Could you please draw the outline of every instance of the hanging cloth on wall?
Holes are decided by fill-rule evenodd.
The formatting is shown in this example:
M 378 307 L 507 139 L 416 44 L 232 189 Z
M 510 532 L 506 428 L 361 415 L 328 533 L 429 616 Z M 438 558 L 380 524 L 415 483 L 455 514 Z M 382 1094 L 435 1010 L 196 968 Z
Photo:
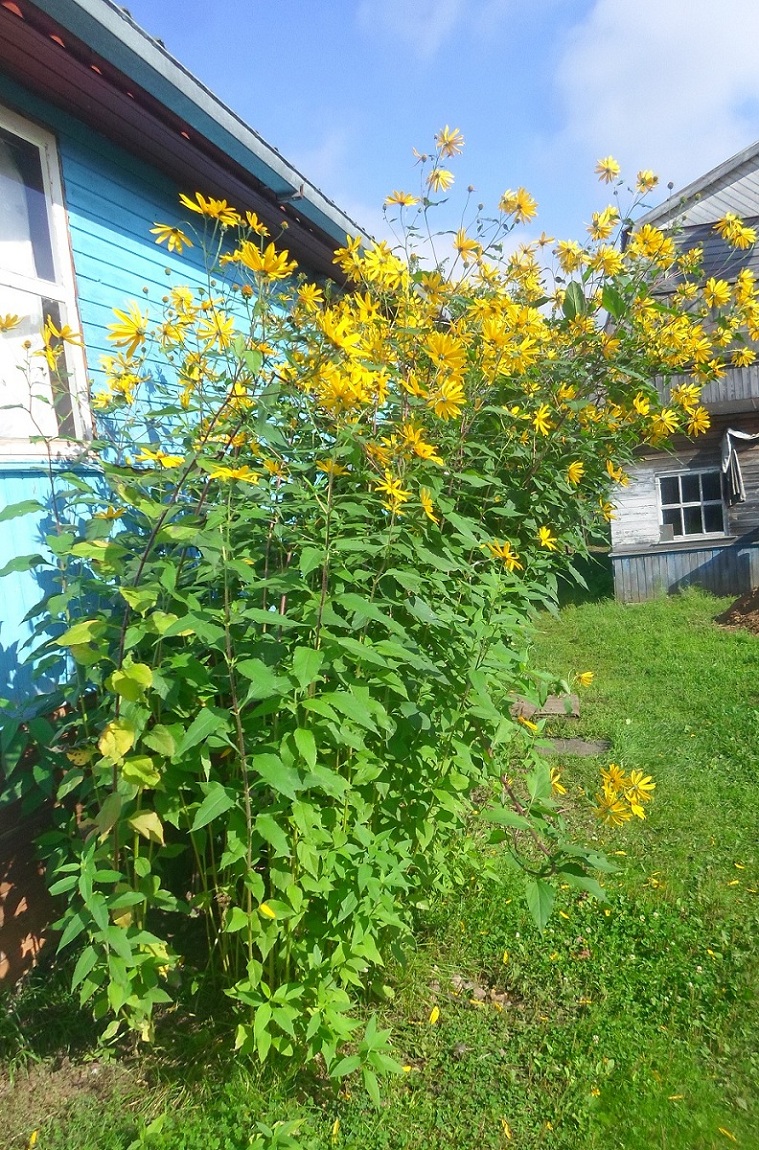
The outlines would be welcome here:
M 736 447 L 734 440 L 747 441 L 755 441 L 759 439 L 759 433 L 755 434 L 748 433 L 733 429 L 727 429 L 723 436 L 721 443 L 721 464 L 727 490 L 727 502 L 731 506 L 737 503 L 746 501 L 746 495 Z

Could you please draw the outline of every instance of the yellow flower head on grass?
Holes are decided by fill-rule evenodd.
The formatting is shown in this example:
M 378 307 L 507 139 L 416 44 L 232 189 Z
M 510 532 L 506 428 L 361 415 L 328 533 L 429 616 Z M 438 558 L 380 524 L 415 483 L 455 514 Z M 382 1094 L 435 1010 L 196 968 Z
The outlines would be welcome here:
M 610 788 L 604 787 L 602 791 L 596 795 L 596 813 L 598 818 L 608 826 L 620 826 L 630 819 L 632 814 L 628 805 L 619 796 L 618 792 Z
M 553 766 L 550 770 L 550 779 L 552 791 L 557 794 L 562 795 L 567 793 L 566 789 L 561 782 L 561 773 L 559 769 Z
M 578 684 L 584 687 L 590 686 L 594 679 L 595 675 L 594 671 L 585 671 L 580 673 L 575 677 Z
M 180 228 L 169 225 L 157 223 L 154 227 L 150 229 L 151 234 L 156 235 L 156 243 L 161 244 L 166 243 L 169 251 L 181 254 L 185 247 L 192 247 L 193 243 L 189 238 Z
M 595 171 L 601 181 L 607 183 L 611 183 L 619 177 L 621 169 L 619 163 L 610 155 L 597 161 Z
M 429 1024 L 434 1025 L 438 1022 L 440 1015 L 440 1011 L 439 1006 L 435 1005 L 432 1010 L 429 1017 Z

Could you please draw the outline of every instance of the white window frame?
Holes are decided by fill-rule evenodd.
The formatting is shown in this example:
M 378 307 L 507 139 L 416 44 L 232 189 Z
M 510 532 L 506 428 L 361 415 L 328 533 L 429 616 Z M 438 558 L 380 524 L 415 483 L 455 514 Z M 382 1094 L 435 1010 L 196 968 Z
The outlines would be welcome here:
M 711 468 L 687 469 L 657 474 L 656 478 L 659 521 L 660 528 L 667 526 L 664 522 L 664 511 L 673 508 L 679 508 L 681 512 L 688 507 L 698 507 L 702 509 L 706 506 L 721 505 L 723 529 L 719 531 L 708 532 L 673 534 L 671 542 L 685 542 L 696 539 L 713 538 L 724 538 L 727 534 L 727 509 L 724 497 L 724 482 L 720 465 Z M 703 475 L 718 475 L 720 482 L 720 499 L 680 500 L 676 503 L 663 504 L 661 482 L 666 479 L 680 479 L 690 477 L 699 477 Z M 679 485 L 678 491 L 682 496 L 682 487 Z
M 61 321 L 80 334 L 82 330 L 78 313 L 72 252 L 68 229 L 68 221 L 64 202 L 56 139 L 51 133 L 0 104 L 0 128 L 39 148 L 55 280 L 49 281 L 0 268 L 0 286 L 23 291 L 40 299 L 48 299 L 59 305 Z M 55 438 L 33 442 L 29 438 L 4 436 L 2 414 L 0 410 L 0 459 L 45 459 L 49 454 L 62 458 L 79 456 L 91 437 L 91 421 L 89 409 L 86 365 L 84 349 L 67 343 L 60 361 L 66 372 L 75 436 L 71 438 Z M 33 341 L 35 350 L 42 347 L 41 336 Z

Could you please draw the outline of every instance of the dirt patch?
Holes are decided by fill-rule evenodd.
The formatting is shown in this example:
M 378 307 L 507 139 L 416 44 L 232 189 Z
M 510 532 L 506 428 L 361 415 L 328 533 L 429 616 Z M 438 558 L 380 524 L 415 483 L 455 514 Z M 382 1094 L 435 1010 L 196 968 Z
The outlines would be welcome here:
M 10 1150 L 26 1150 L 32 1132 L 54 1118 L 62 1118 L 70 1108 L 78 1103 L 97 1103 L 121 1094 L 125 1099 L 136 1094 L 139 1088 L 136 1074 L 115 1062 L 94 1060 L 84 1063 L 74 1063 L 66 1057 L 56 1062 L 42 1062 L 17 1070 L 11 1076 L 0 1071 L 0 1113 L 2 1113 L 3 1143 Z
M 725 627 L 733 629 L 738 628 L 747 630 L 759 635 L 759 589 L 755 589 L 739 597 L 726 611 L 715 617 L 715 622 Z

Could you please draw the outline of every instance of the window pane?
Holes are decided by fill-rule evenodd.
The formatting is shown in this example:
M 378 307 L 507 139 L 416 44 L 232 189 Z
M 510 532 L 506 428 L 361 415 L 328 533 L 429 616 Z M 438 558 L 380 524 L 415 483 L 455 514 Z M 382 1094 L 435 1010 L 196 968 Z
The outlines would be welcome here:
M 699 475 L 686 475 L 681 476 L 682 501 L 685 503 L 692 502 L 700 502 L 701 497 L 700 488 L 700 479 Z
M 723 509 L 721 504 L 706 504 L 703 509 L 704 519 L 704 528 L 706 532 L 724 532 Z
M 712 472 L 701 475 L 703 500 L 721 500 L 722 495 L 721 486 L 721 476 L 719 472 Z
M 55 275 L 40 152 L 37 146 L 0 128 L 0 269 L 7 270 L 23 275 L 55 282 Z
M 684 531 L 685 535 L 702 534 L 703 530 L 701 508 L 699 505 L 694 507 L 683 507 Z
M 680 503 L 679 484 L 677 477 L 660 478 L 661 501 L 663 505 L 672 504 Z
M 44 323 L 46 302 L 33 294 L 0 287 L 0 314 L 19 316 L 20 323 L 0 337 L 0 437 L 27 439 L 34 436 L 57 437 L 60 433 L 54 393 L 45 359 L 30 352 L 41 349 L 42 343 L 40 336 Z M 26 342 L 30 342 L 31 348 L 23 347 Z
M 672 525 L 674 536 L 682 536 L 683 532 L 682 525 L 681 512 L 679 508 L 672 508 L 663 511 L 662 516 L 662 522 L 666 525 Z

